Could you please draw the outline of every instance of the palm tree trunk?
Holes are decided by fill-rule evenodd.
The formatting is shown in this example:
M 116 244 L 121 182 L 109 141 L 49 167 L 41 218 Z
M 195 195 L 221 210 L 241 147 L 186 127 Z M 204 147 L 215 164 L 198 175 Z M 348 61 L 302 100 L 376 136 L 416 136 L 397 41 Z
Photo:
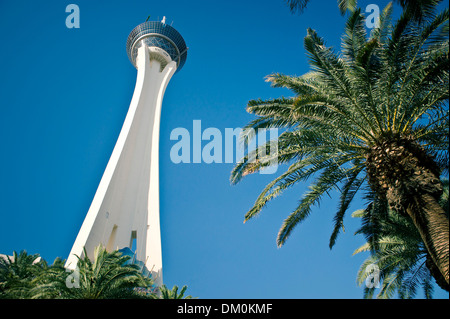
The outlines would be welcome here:
M 373 146 L 367 156 L 366 166 L 370 185 L 382 198 L 386 198 L 390 208 L 409 216 L 417 228 L 431 257 L 431 258 L 449 285 L 449 220 L 444 210 L 438 203 L 443 190 L 443 186 L 439 179 L 440 171 L 432 156 L 430 156 L 422 146 L 409 137 L 389 136 L 381 143 Z
M 434 261 L 432 259 L 429 253 L 427 253 L 426 260 L 426 266 L 429 270 L 432 276 L 435 280 L 438 286 L 442 289 L 448 292 L 450 287 L 449 285 L 446 281 L 444 277 L 441 273 L 439 269 L 436 265 Z
M 429 194 L 425 194 L 419 197 L 415 196 L 406 210 L 407 214 L 411 217 L 420 234 L 425 245 L 429 253 L 431 258 L 443 276 L 448 286 L 449 283 L 449 221 L 443 209 L 435 198 Z

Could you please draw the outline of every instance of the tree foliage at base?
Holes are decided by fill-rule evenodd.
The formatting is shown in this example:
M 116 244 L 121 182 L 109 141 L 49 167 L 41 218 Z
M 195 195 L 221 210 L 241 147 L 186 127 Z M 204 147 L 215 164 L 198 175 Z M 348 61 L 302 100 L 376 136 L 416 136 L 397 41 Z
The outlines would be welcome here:
M 160 299 L 158 292 L 151 279 L 143 275 L 139 267 L 128 262 L 131 257 L 124 255 L 118 251 L 108 252 L 102 245 L 95 248 L 93 261 L 86 257 L 78 258 L 77 267 L 73 271 L 64 268 L 64 260 L 57 258 L 51 267 L 37 255 L 28 255 L 24 250 L 20 254 L 14 253 L 13 258 L 0 259 L 0 299 L 141 299 L 145 298 L 154 299 Z M 187 287 L 183 286 L 181 293 L 177 294 L 178 287 L 165 295 L 165 299 L 173 299 L 183 297 Z M 167 290 L 164 285 L 161 290 L 163 292 Z

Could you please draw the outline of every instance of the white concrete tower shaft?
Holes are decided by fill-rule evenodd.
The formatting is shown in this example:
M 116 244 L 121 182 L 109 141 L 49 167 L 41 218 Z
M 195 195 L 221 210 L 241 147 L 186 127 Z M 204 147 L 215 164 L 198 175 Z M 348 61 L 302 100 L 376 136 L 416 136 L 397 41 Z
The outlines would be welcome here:
M 129 52 L 136 52 L 130 59 L 138 69 L 136 84 L 131 103 L 120 134 L 92 202 L 66 263 L 66 268 L 75 269 L 78 260 L 76 256 L 84 256 L 84 248 L 89 258 L 93 258 L 94 248 L 101 244 L 109 251 L 125 248 L 135 249 L 135 259 L 144 262 L 156 285 L 162 285 L 162 252 L 161 245 L 159 195 L 159 140 L 161 109 L 164 93 L 171 78 L 180 63 L 180 53 L 177 47 L 174 51 L 169 53 L 161 47 L 159 40 L 174 44 L 171 40 L 163 35 L 147 31 L 132 42 Z M 156 22 L 150 22 L 153 26 Z M 160 23 L 156 23 L 159 28 Z

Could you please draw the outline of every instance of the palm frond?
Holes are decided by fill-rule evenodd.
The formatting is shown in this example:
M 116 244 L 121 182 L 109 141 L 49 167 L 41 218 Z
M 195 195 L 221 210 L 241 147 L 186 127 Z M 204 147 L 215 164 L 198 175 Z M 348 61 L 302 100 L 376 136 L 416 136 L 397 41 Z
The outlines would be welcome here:
M 365 181 L 364 177 L 358 179 L 358 175 L 361 173 L 362 167 L 361 168 L 352 172 L 348 179 L 346 180 L 342 190 L 338 210 L 333 220 L 334 222 L 334 228 L 330 238 L 329 245 L 330 249 L 332 249 L 336 242 L 337 237 L 341 229 L 344 229 L 344 224 L 343 222 L 345 214 L 352 201 L 362 185 Z

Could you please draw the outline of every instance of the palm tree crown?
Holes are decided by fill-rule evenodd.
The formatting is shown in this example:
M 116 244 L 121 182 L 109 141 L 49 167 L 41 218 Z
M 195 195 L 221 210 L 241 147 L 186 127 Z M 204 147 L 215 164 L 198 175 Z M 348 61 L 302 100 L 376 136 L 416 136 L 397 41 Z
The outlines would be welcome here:
M 45 266 L 45 262 L 36 254 L 30 255 L 24 250 L 19 253 L 14 251 L 12 256 L 6 256 L 4 257 L 0 256 L 0 299 L 7 298 L 30 298 L 30 291 L 33 286 L 33 281 Z
M 190 295 L 186 296 L 184 295 L 187 289 L 187 286 L 183 286 L 180 291 L 178 291 L 179 287 L 176 285 L 171 289 L 173 290 L 169 290 L 166 285 L 162 285 L 159 289 L 159 294 L 157 295 L 153 295 L 151 296 L 155 299 L 192 299 L 194 298 Z

